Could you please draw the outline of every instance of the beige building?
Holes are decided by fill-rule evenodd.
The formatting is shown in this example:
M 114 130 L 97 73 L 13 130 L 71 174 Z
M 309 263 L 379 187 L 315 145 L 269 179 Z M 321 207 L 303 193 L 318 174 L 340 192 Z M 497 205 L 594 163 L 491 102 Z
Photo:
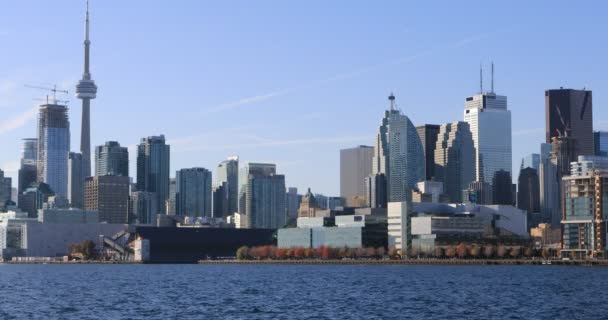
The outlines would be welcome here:
M 311 192 L 311 189 L 309 188 L 306 195 L 302 198 L 298 212 L 298 217 L 306 217 L 310 218 L 316 216 L 317 211 L 322 211 L 319 206 L 314 196 Z
M 99 221 L 102 222 L 121 224 L 128 223 L 129 193 L 129 177 L 117 176 L 97 176 L 85 178 L 85 211 L 98 211 L 99 215 Z

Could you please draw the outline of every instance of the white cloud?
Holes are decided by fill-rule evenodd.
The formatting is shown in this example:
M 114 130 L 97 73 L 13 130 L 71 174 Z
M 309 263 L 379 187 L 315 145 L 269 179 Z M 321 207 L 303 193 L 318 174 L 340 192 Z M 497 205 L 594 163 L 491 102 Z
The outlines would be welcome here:
M 34 107 L 24 112 L 19 114 L 0 123 L 0 135 L 5 134 L 19 128 L 23 126 L 36 117 L 38 107 Z

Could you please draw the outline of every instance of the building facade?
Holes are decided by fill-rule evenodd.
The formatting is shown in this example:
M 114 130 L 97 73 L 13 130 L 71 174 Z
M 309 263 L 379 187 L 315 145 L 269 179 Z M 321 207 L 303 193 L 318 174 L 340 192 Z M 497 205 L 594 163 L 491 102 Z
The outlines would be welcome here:
M 595 150 L 594 145 L 592 92 L 588 90 L 565 89 L 561 88 L 560 89 L 545 90 L 546 137 L 546 143 L 553 143 L 553 138 L 562 137 L 569 137 L 573 139 L 573 162 L 580 155 L 593 155 Z
M 158 201 L 156 193 L 141 191 L 131 192 L 130 200 L 130 204 L 129 223 L 142 224 L 156 224 L 156 215 L 161 213 L 158 208 Z
M 56 194 L 67 198 L 68 172 L 68 154 L 70 150 L 70 124 L 68 118 L 68 107 L 56 104 L 44 104 L 40 106 L 38 121 L 37 169 L 38 181 L 48 184 Z
M 225 210 L 230 215 L 238 211 L 239 170 L 239 158 L 236 156 L 231 156 L 219 164 L 216 170 L 216 185 L 221 185 L 222 183 L 226 183 L 225 192 L 228 204 Z
M 435 160 L 435 150 L 438 136 L 440 128 L 440 125 L 430 124 L 426 124 L 421 126 L 416 127 L 422 145 L 425 153 L 425 158 L 426 180 L 431 180 L 434 178 Z
M 286 200 L 285 175 L 276 175 L 276 165 L 264 163 L 249 163 L 241 169 L 239 180 L 240 184 L 239 199 L 239 211 L 241 214 L 241 227 L 248 228 L 268 228 L 275 229 L 285 226 L 287 216 L 286 207 Z
M 462 201 L 462 193 L 475 178 L 475 149 L 469 124 L 461 121 L 441 125 L 435 149 L 435 179 L 444 183 L 444 191 L 449 197 L 451 202 L 457 203 Z
M 608 131 L 595 131 L 594 134 L 594 144 L 595 152 L 594 154 L 598 156 L 608 156 Z
M 137 191 L 155 192 L 158 197 L 158 207 L 161 212 L 166 212 L 166 201 L 169 197 L 170 155 L 170 146 L 166 144 L 164 135 L 142 138 L 141 142 L 138 146 L 137 163 Z
M 517 206 L 518 208 L 527 212 L 528 216 L 528 228 L 532 228 L 537 227 L 539 223 L 542 223 L 540 200 L 540 186 L 538 173 L 534 168 L 526 167 L 520 171 L 518 179 Z
M 340 196 L 346 200 L 365 197 L 366 193 L 365 182 L 365 178 L 371 175 L 372 171 L 372 160 L 374 152 L 374 147 L 361 145 L 358 147 L 340 150 Z
M 182 169 L 176 172 L 176 215 L 180 216 L 201 217 L 212 217 L 212 175 L 210 171 L 204 168 L 190 168 L 186 169 Z
M 121 147 L 119 143 L 115 141 L 109 141 L 102 145 L 95 148 L 95 155 L 96 175 L 112 175 L 129 177 L 129 164 L 128 147 Z
M 129 178 L 120 176 L 96 176 L 85 178 L 85 193 L 84 210 L 89 211 L 98 211 L 100 222 L 106 222 L 110 224 L 123 224 L 128 223 L 129 217 Z
M 68 190 L 67 199 L 69 202 L 71 207 L 76 208 L 82 209 L 84 206 L 84 185 L 85 179 L 83 169 L 83 159 L 82 154 L 73 152 L 68 153 Z

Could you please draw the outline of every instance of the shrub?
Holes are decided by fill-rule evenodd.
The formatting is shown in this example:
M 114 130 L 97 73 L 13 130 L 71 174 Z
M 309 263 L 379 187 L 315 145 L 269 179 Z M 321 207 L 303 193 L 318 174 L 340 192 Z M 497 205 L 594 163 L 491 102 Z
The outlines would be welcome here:
M 246 246 L 242 246 L 237 250 L 236 255 L 236 259 L 239 260 L 245 260 L 249 258 L 248 254 L 249 248 Z

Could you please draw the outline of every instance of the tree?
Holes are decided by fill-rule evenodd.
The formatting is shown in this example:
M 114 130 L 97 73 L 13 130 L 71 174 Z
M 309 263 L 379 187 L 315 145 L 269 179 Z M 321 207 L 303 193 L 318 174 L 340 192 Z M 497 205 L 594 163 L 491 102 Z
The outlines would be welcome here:
M 468 246 L 463 242 L 461 242 L 456 248 L 456 253 L 458 257 L 462 259 L 467 257 L 468 251 Z
M 277 250 L 275 252 L 275 257 L 280 260 L 282 260 L 286 258 L 286 249 L 282 248 L 277 248 Z
M 314 250 L 310 248 L 305 248 L 304 253 L 304 255 L 306 259 L 310 259 L 314 258 Z
M 440 259 L 444 257 L 444 252 L 443 248 L 439 247 L 435 247 L 434 254 L 435 258 L 439 258 Z
M 481 254 L 481 248 L 478 246 L 476 245 L 474 245 L 469 248 L 469 255 L 474 258 L 479 258 Z
M 512 247 L 509 253 L 510 257 L 513 258 L 519 258 L 521 254 L 521 248 L 517 246 L 513 246 L 515 247 Z
M 71 255 L 76 256 L 81 256 L 83 260 L 88 260 L 93 259 L 97 257 L 97 253 L 96 246 L 95 242 L 91 240 L 85 240 L 80 243 L 76 243 L 69 246 L 69 251 Z
M 524 256 L 529 258 L 534 256 L 535 254 L 534 249 L 530 247 L 526 247 L 523 254 L 524 254 Z
M 508 250 L 505 246 L 501 245 L 500 245 L 497 247 L 496 254 L 498 258 L 503 258 L 507 255 L 508 251 Z
M 551 258 L 551 253 L 550 248 L 546 248 L 546 247 L 542 249 L 541 254 L 543 258 L 548 259 L 550 256 Z
M 493 245 L 486 245 L 483 249 L 483 253 L 484 257 L 488 259 L 493 257 L 495 250 L 495 249 Z
M 453 258 L 455 256 L 456 252 L 455 248 L 452 246 L 451 246 L 445 249 L 445 256 L 448 258 Z
M 408 249 L 407 252 L 409 258 L 414 258 L 418 257 L 419 253 L 419 252 L 418 248 L 414 247 L 412 247 Z
M 376 248 L 376 253 L 377 257 L 381 259 L 384 258 L 385 254 L 386 254 L 385 249 L 384 247 L 380 247 Z
M 245 260 L 248 258 L 248 254 L 249 248 L 246 246 L 242 246 L 237 250 L 236 255 L 237 260 Z
M 294 256 L 296 259 L 300 259 L 304 257 L 304 253 L 305 249 L 302 247 L 298 247 L 294 249 Z
M 393 260 L 400 259 L 399 252 L 395 247 L 390 247 L 389 250 L 388 254 L 390 259 L 395 259 Z
M 333 257 L 331 248 L 330 248 L 326 246 L 322 246 L 321 249 L 321 257 L 324 259 L 329 259 Z

